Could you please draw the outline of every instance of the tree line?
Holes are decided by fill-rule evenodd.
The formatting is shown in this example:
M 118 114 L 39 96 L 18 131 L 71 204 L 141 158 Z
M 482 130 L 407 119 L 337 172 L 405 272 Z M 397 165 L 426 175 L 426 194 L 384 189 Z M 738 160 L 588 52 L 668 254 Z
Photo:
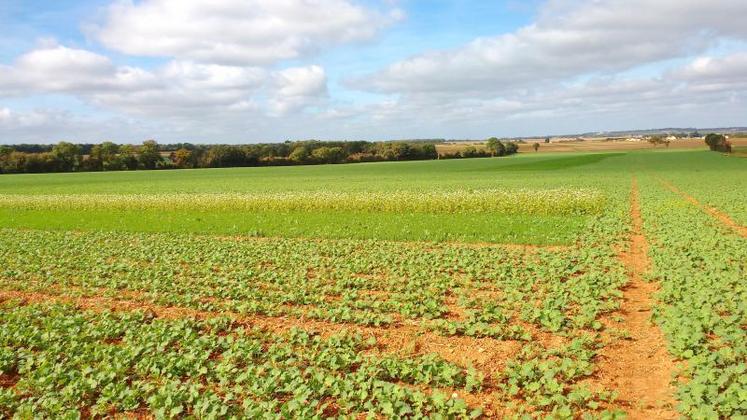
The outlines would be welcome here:
M 98 144 L 75 144 L 63 141 L 55 145 L 18 145 L 0 146 L 0 173 L 27 173 L 156 169 L 174 169 L 321 164 L 387 161 L 429 160 L 443 158 L 464 158 L 508 155 L 516 152 L 518 147 L 515 143 L 499 141 L 491 137 L 486 150 L 478 150 L 472 147 L 453 154 L 439 156 L 435 144 L 439 141 L 405 141 L 383 142 L 351 141 L 319 141 L 315 140 L 243 145 L 198 145 L 187 143 L 160 146 L 155 140 L 147 140 L 140 145 L 118 144 L 108 141 Z

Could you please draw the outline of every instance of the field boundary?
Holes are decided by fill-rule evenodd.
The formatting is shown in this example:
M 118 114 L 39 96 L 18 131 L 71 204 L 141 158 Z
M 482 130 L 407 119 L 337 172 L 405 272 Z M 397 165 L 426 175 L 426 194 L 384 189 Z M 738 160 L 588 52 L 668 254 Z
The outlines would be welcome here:
M 727 214 L 711 206 L 706 205 L 687 193 L 679 189 L 670 182 L 664 179 L 659 179 L 659 182 L 671 191 L 681 196 L 685 200 L 696 207 L 707 213 L 734 231 L 741 236 L 747 238 L 747 226 L 743 226 L 735 221 Z
M 674 388 L 670 382 L 675 366 L 668 353 L 662 331 L 651 320 L 651 313 L 654 302 L 652 296 L 658 289 L 658 284 L 644 281 L 643 276 L 649 269 L 651 263 L 647 254 L 648 242 L 643 231 L 643 221 L 640 208 L 640 200 L 637 180 L 634 176 L 631 183 L 630 204 L 631 229 L 627 246 L 618 256 L 626 269 L 629 282 L 622 288 L 623 294 L 621 306 L 615 315 L 622 316 L 622 323 L 607 322 L 607 328 L 621 329 L 630 335 L 622 339 L 617 339 L 607 345 L 600 351 L 601 359 L 599 363 L 598 377 L 605 388 L 618 391 L 618 403 L 626 409 L 631 419 L 673 419 L 679 417 L 675 411 Z

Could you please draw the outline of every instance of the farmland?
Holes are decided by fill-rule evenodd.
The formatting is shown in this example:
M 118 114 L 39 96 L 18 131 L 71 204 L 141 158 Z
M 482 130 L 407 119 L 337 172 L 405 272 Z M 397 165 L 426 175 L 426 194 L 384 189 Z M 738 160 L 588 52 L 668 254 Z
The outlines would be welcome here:
M 722 418 L 747 416 L 747 160 L 704 151 L 653 150 L 593 153 L 526 153 L 504 158 L 314 166 L 0 176 L 0 417 L 287 417 L 479 417 Z

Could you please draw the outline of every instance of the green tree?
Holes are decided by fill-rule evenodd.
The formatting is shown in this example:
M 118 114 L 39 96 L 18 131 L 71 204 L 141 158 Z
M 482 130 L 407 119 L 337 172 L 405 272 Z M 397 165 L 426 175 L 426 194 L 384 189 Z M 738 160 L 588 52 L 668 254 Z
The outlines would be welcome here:
M 534 142 L 532 146 L 535 152 L 537 152 L 540 146 L 539 142 Z
M 727 143 L 725 135 L 714 133 L 710 133 L 705 136 L 705 142 L 708 146 L 711 151 L 721 151 L 725 148 L 725 144 Z
M 651 136 L 648 140 L 648 142 L 652 144 L 655 148 L 656 147 L 660 144 L 664 144 L 664 139 L 660 136 Z
M 308 147 L 304 145 L 297 145 L 290 154 L 289 157 L 290 160 L 297 163 L 303 163 L 308 162 L 310 154 Z
M 115 165 L 119 151 L 119 146 L 111 141 L 107 141 L 102 143 L 99 147 L 100 158 L 102 162 L 103 168 L 105 170 L 116 170 L 121 168 L 115 166 Z
M 504 144 L 500 140 L 495 137 L 491 137 L 486 141 L 486 146 L 488 150 L 492 156 L 502 156 L 506 154 L 506 148 Z
M 81 154 L 80 147 L 68 142 L 61 141 L 51 149 L 50 156 L 57 170 L 66 172 L 78 169 L 81 161 Z
M 312 151 L 311 155 L 314 160 L 321 163 L 337 163 L 341 162 L 345 158 L 344 153 L 342 147 L 320 147 Z
M 14 149 L 7 147 L 0 147 L 0 173 L 20 173 L 24 171 L 27 154 L 22 152 L 15 151 Z
M 158 143 L 154 140 L 145 140 L 139 149 L 138 160 L 141 166 L 147 169 L 154 169 L 161 163 L 163 159 L 160 153 Z
M 138 160 L 134 146 L 127 144 L 119 147 L 118 164 L 119 168 L 124 169 L 130 170 L 134 170 L 138 168 Z
M 461 152 L 461 156 L 465 158 L 470 158 L 477 157 L 478 153 L 477 149 L 473 146 L 466 146 Z

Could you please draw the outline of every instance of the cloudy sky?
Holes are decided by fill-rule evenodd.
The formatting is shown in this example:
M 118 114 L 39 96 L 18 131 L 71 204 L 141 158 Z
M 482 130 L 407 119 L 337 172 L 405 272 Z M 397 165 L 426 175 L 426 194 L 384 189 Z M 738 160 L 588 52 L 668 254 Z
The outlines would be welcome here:
M 313 138 L 326 139 L 477 138 L 678 126 L 693 127 L 747 125 L 747 0 L 505 0 L 1 0 L 0 5 L 0 143 L 113 140 L 134 143 L 150 137 L 164 143 L 177 141 L 239 143 Z

